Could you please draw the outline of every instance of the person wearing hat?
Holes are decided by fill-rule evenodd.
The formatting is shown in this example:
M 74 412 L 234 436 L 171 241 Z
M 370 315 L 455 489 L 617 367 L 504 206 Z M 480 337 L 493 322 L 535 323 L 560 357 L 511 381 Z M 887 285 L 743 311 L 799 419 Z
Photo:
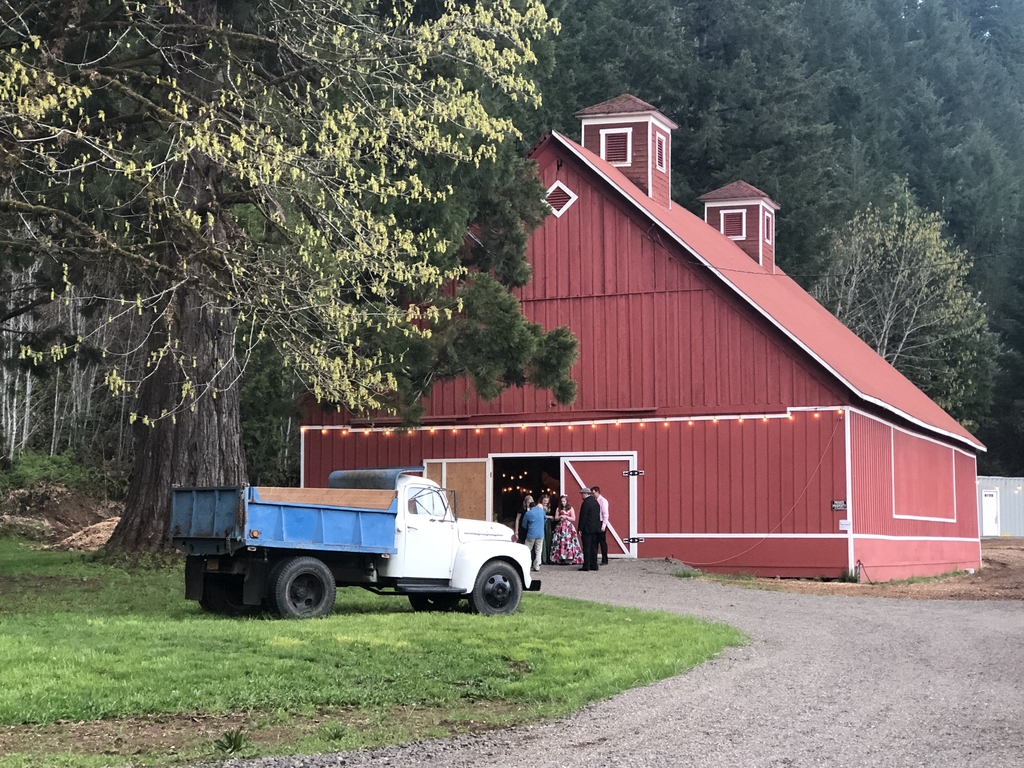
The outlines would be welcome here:
M 601 510 L 599 502 L 591 493 L 590 488 L 582 488 L 580 492 L 584 498 L 580 509 L 579 530 L 582 540 L 584 561 L 580 571 L 592 570 L 598 571 L 597 553 L 599 536 L 602 527 L 601 518 Z

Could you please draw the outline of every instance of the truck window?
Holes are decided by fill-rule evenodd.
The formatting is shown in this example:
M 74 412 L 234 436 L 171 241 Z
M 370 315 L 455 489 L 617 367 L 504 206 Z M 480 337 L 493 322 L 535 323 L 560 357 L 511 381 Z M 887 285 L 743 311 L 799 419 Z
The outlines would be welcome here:
M 448 512 L 447 504 L 444 498 L 436 489 L 426 488 L 412 490 L 409 501 L 410 513 L 435 517 L 444 518 Z

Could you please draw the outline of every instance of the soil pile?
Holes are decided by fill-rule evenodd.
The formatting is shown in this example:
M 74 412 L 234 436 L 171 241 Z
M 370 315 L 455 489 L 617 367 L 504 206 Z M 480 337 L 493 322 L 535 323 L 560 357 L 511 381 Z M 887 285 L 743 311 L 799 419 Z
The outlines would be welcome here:
M 53 483 L 41 482 L 28 488 L 14 489 L 0 496 L 0 537 L 19 537 L 47 544 L 56 549 L 63 548 L 60 544 L 70 537 L 98 524 L 108 525 L 121 514 L 122 503 L 96 499 L 86 494 Z M 86 538 L 90 544 L 98 540 L 105 528 L 101 528 Z M 103 545 L 113 529 L 111 525 L 104 539 L 95 546 L 88 547 L 95 549 Z

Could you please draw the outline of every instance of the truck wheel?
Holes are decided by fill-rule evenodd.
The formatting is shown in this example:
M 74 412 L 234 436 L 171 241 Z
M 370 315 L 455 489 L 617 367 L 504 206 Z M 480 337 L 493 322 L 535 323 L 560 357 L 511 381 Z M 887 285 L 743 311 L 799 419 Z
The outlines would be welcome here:
M 485 615 L 512 614 L 517 610 L 521 600 L 523 589 L 521 578 L 515 568 L 504 562 L 496 561 L 485 565 L 478 575 L 470 600 L 471 606 L 475 612 Z
M 453 610 L 458 604 L 461 599 L 461 595 L 456 594 L 438 593 L 411 593 L 408 595 L 410 604 L 414 611 L 421 612 L 445 612 Z
M 262 608 L 258 605 L 248 605 L 243 602 L 243 586 L 241 578 L 208 574 L 204 578 L 202 597 L 199 601 L 201 607 L 207 612 L 232 616 L 248 616 L 257 615 Z
M 275 578 L 271 584 L 271 592 L 277 612 L 282 616 L 288 618 L 309 618 L 326 616 L 331 613 L 336 599 L 336 582 L 330 570 L 321 560 L 311 557 L 297 557 L 286 561 L 275 569 Z

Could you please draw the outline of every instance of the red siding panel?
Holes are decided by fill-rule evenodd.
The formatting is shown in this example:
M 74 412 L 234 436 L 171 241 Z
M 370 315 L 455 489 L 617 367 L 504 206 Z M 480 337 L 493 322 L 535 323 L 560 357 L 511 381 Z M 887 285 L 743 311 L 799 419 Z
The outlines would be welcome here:
M 323 486 L 332 470 L 376 466 L 420 465 L 425 459 L 486 458 L 491 454 L 538 453 L 554 455 L 635 451 L 644 476 L 638 478 L 637 533 L 641 535 L 715 534 L 740 535 L 749 547 L 763 537 L 767 540 L 753 548 L 761 555 L 775 551 L 779 533 L 834 534 L 837 530 L 830 500 L 846 497 L 843 419 L 832 410 L 817 417 L 802 411 L 792 418 L 706 420 L 635 423 L 541 427 L 464 430 L 441 429 L 391 433 L 332 430 L 309 429 L 304 432 L 306 485 Z M 740 570 L 764 566 L 770 560 L 739 558 L 720 565 L 723 569 Z M 640 554 L 659 552 L 678 543 L 683 553 L 683 538 L 641 547 Z M 784 445 L 799 447 L 797 463 L 784 452 Z M 686 552 L 697 552 L 702 538 L 685 543 Z M 628 499 L 610 499 L 615 504 L 626 504 Z M 732 554 L 740 551 L 730 544 Z

